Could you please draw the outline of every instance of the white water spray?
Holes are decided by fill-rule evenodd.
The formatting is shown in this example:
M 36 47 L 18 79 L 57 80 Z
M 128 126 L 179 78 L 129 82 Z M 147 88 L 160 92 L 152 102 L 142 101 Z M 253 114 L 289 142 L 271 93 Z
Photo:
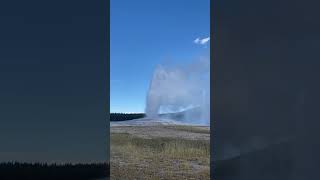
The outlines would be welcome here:
M 210 63 L 209 59 L 200 59 L 188 64 L 178 65 L 174 66 L 158 65 L 155 70 L 152 78 L 147 96 L 146 109 L 145 109 L 147 117 L 154 118 L 160 118 L 159 115 L 165 113 L 175 114 L 175 116 L 168 117 L 172 119 L 176 119 L 176 114 L 179 113 L 184 115 L 178 120 L 186 123 L 206 125 L 210 125 Z

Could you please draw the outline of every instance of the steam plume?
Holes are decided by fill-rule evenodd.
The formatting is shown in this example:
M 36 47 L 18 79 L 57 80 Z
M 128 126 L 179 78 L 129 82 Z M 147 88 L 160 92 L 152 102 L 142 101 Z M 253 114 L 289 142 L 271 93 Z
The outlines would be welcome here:
M 206 57 L 187 64 L 173 66 L 165 65 L 158 65 L 155 70 L 152 78 L 147 96 L 146 109 L 145 109 L 147 117 L 154 118 L 159 118 L 159 114 L 166 113 L 175 113 L 184 111 L 184 115 L 182 121 L 187 123 L 209 125 L 210 121 L 210 71 L 210 61 Z

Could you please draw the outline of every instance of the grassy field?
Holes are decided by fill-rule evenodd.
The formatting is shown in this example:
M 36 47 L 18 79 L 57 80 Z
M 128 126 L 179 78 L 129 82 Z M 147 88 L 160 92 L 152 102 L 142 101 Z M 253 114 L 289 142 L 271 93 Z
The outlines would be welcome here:
M 204 128 L 193 126 L 187 126 L 178 125 L 174 126 L 166 126 L 165 128 L 173 129 L 177 130 L 190 132 L 194 133 L 209 134 L 210 134 L 210 130 L 206 128 Z
M 153 180 L 164 179 L 210 179 L 209 161 L 210 149 L 209 139 L 196 140 L 177 137 L 165 137 L 157 136 L 159 137 L 150 136 L 150 138 L 146 137 L 139 137 L 129 133 L 113 133 L 111 127 L 111 179 L 129 179 L 127 180 L 136 179 L 149 179 Z M 187 131 L 191 133 L 210 133 L 209 130 L 205 130 L 200 128 L 183 126 L 164 126 L 161 128 L 170 128 L 170 129 L 178 132 Z

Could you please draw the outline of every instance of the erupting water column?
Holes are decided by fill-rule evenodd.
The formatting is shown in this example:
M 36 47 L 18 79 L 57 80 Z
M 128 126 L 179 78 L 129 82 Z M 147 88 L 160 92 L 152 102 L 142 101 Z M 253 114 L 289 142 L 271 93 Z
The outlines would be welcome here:
M 164 110 L 167 112 L 160 112 L 162 113 L 168 113 L 185 111 L 182 121 L 187 123 L 209 125 L 210 123 L 209 117 L 210 111 L 210 106 L 209 101 L 210 97 L 209 74 L 209 60 L 200 60 L 191 64 L 175 66 L 168 66 L 158 65 L 155 70 L 152 78 L 150 84 L 147 96 L 145 113 L 148 118 L 159 118 L 159 112 Z

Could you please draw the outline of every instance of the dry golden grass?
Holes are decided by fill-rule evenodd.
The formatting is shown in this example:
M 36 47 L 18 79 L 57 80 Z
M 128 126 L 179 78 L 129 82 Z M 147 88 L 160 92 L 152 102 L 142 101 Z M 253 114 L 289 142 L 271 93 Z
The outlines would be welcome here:
M 173 129 L 181 131 L 185 131 L 193 133 L 199 133 L 206 134 L 210 134 L 210 130 L 207 128 L 203 128 L 196 126 L 190 126 L 178 125 L 174 125 L 176 126 L 170 125 L 172 126 L 166 126 L 166 128 Z
M 209 179 L 209 165 L 210 145 L 208 140 L 192 140 L 172 138 L 163 138 L 161 137 L 149 139 L 138 137 L 123 133 L 111 133 L 111 179 L 127 180 L 142 179 L 158 180 L 163 179 Z

